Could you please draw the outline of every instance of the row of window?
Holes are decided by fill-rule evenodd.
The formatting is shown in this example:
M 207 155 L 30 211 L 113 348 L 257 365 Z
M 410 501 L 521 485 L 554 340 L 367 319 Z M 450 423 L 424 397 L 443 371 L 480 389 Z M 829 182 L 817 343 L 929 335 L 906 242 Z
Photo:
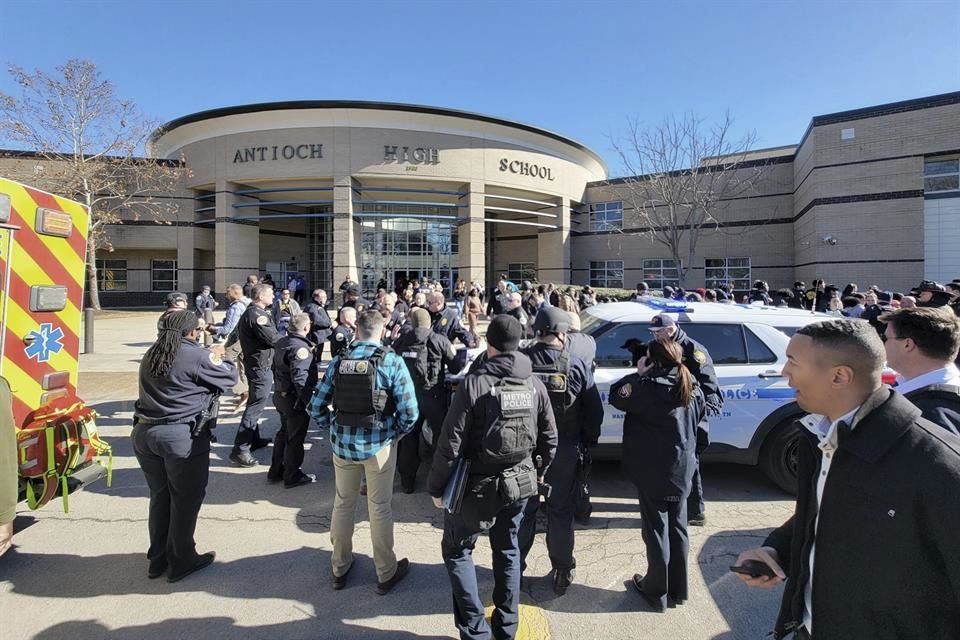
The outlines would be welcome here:
M 96 260 L 98 287 L 100 291 L 128 291 L 128 269 L 126 260 L 118 259 Z M 177 260 L 173 259 L 153 259 L 150 264 L 151 280 L 151 291 L 159 292 L 172 291 L 176 290 L 178 281 Z
M 737 258 L 706 258 L 705 263 L 705 288 L 716 288 L 723 284 L 730 284 L 737 290 L 749 289 L 752 285 L 751 268 L 751 258 L 747 257 Z M 645 259 L 642 263 L 641 279 L 652 289 L 661 289 L 665 286 L 678 286 L 680 278 L 679 265 L 674 259 Z M 591 261 L 589 281 L 592 287 L 603 287 L 624 288 L 624 269 L 622 260 L 607 260 L 605 261 Z

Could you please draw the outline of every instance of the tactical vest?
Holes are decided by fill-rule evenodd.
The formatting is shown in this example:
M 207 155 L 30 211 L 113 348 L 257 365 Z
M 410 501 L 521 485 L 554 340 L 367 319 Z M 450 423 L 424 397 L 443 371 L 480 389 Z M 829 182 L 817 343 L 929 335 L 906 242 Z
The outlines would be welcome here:
M 377 389 L 377 372 L 388 349 L 378 347 L 371 356 L 364 358 L 351 358 L 346 355 L 339 361 L 334 380 L 333 405 L 338 425 L 365 428 L 371 428 L 382 421 L 383 413 L 393 413 L 393 402 L 387 389 Z
M 548 392 L 553 410 L 559 427 L 561 419 L 573 405 L 575 398 L 569 384 L 570 358 L 569 351 L 564 347 L 556 361 L 549 363 L 532 363 L 533 373 L 544 385 Z
M 511 377 L 499 378 L 487 376 L 492 385 L 489 392 L 477 399 L 473 413 L 475 417 L 471 432 L 470 458 L 473 463 L 472 472 L 495 474 L 529 459 L 536 445 L 537 405 L 534 388 L 530 381 Z
M 431 362 L 429 356 L 428 337 L 405 347 L 404 351 L 400 354 L 407 366 L 415 386 L 427 391 L 431 390 L 437 385 L 439 377 L 440 362 Z

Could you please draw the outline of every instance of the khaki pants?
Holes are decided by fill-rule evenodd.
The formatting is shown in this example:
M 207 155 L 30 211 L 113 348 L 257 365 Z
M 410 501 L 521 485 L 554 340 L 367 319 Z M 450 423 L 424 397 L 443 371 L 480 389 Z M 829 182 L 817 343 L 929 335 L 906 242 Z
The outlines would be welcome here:
M 225 348 L 224 358 L 232 362 L 237 366 L 238 372 L 238 381 L 232 390 L 237 394 L 248 393 L 248 385 L 244 367 L 240 343 L 237 341 L 230 346 Z
M 349 570 L 353 561 L 353 550 L 352 539 L 355 525 L 356 509 L 362 476 L 366 477 L 371 540 L 378 581 L 382 583 L 392 578 L 397 569 L 397 560 L 393 549 L 394 543 L 392 504 L 394 477 L 397 459 L 395 442 L 382 447 L 377 454 L 363 461 L 352 461 L 343 459 L 334 454 L 332 458 L 335 472 L 335 486 L 336 490 L 331 520 L 332 568 L 334 576 L 341 576 Z

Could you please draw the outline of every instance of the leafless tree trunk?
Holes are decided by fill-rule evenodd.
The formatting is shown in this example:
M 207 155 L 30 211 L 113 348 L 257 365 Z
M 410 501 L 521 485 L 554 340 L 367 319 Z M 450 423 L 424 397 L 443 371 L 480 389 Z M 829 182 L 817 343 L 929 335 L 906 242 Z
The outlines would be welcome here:
M 645 129 L 632 121 L 625 135 L 614 141 L 613 146 L 629 177 L 612 183 L 617 195 L 624 203 L 624 228 L 638 228 L 656 242 L 666 247 L 679 268 L 680 285 L 685 286 L 687 274 L 697 255 L 697 246 L 704 230 L 722 230 L 723 215 L 730 200 L 755 194 L 758 183 L 765 178 L 768 168 L 765 163 L 748 162 L 755 137 L 752 133 L 734 140 L 732 129 L 733 120 L 728 113 L 718 125 L 706 127 L 700 118 L 691 114 L 678 118 L 668 118 L 653 128 Z M 627 209 L 633 209 L 628 223 Z
M 35 153 L 28 161 L 33 164 L 29 182 L 34 186 L 85 203 L 89 209 L 90 225 L 87 246 L 87 270 L 90 305 L 100 309 L 96 261 L 99 250 L 113 251 L 106 227 L 147 216 L 160 224 L 169 224 L 168 216 L 178 208 L 174 200 L 165 197 L 175 192 L 186 171 L 181 162 L 157 161 L 136 156 L 157 124 L 145 118 L 134 104 L 117 96 L 111 83 L 102 79 L 98 68 L 90 61 L 71 59 L 51 74 L 39 69 L 30 72 L 12 65 L 8 70 L 22 93 L 17 97 L 0 92 L 0 142 Z

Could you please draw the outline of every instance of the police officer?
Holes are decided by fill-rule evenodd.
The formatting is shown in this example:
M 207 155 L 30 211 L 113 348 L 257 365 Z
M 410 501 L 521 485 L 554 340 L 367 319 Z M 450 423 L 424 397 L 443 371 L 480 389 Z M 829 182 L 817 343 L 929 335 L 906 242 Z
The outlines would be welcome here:
M 362 297 L 362 292 L 360 286 L 356 284 L 350 284 L 344 292 L 344 302 L 341 308 L 353 307 L 359 315 L 372 307 L 372 303 Z
M 446 411 L 445 371 L 449 369 L 454 375 L 461 370 L 462 364 L 456 357 L 456 350 L 446 337 L 432 330 L 430 314 L 425 309 L 415 309 L 411 315 L 411 330 L 401 335 L 392 345 L 395 352 L 403 358 L 415 386 L 420 415 L 413 432 L 402 439 L 398 445 L 398 471 L 404 493 L 413 493 L 420 460 L 420 448 L 421 440 L 425 445 L 425 454 L 432 452 L 435 441 L 434 433 L 438 432 Z
M 558 445 L 554 462 L 546 472 L 545 481 L 552 488 L 546 499 L 547 522 L 547 545 L 553 571 L 553 588 L 557 595 L 563 595 L 575 577 L 574 536 L 573 525 L 576 508 L 577 474 L 580 456 L 584 448 L 595 445 L 599 437 L 603 414 L 602 401 L 595 385 L 590 385 L 589 363 L 573 355 L 566 345 L 566 336 L 570 329 L 569 314 L 555 307 L 547 307 L 539 313 L 533 327 L 538 337 L 535 343 L 521 350 L 531 361 L 534 374 L 544 385 L 548 393 L 558 431 Z M 539 497 L 528 501 L 518 537 L 523 568 L 534 540 Z
M 476 347 L 476 338 L 462 324 L 459 315 L 455 309 L 447 308 L 443 294 L 439 292 L 434 292 L 427 295 L 427 308 L 431 317 L 433 330 L 447 338 L 451 343 L 455 340 L 459 340 L 470 349 Z
M 429 492 L 438 508 L 444 507 L 442 497 L 460 458 L 469 462 L 469 473 L 460 508 L 445 511 L 441 550 L 453 591 L 455 623 L 462 638 L 491 638 L 491 629 L 484 617 L 484 606 L 479 594 L 472 553 L 480 533 L 488 532 L 494 560 L 494 612 L 491 620 L 493 638 L 514 638 L 518 629 L 521 564 L 517 535 L 527 500 L 536 495 L 538 479 L 532 459 L 541 458 L 544 467 L 550 467 L 556 449 L 557 435 L 553 412 L 544 386 L 533 374 L 530 359 L 517 351 L 523 329 L 514 318 L 502 315 L 492 319 L 487 331 L 487 357 L 482 365 L 466 376 L 457 389 L 440 433 L 428 481 Z
M 357 310 L 353 307 L 346 306 L 341 308 L 338 314 L 338 324 L 331 336 L 331 357 L 335 357 L 343 353 L 344 351 L 353 341 L 356 328 Z
M 503 314 L 512 316 L 517 319 L 523 329 L 523 339 L 533 338 L 534 334 L 532 324 L 526 313 L 522 307 L 522 296 L 517 292 L 508 292 L 503 299 Z
M 314 346 L 314 356 L 317 363 L 321 361 L 324 347 L 324 343 L 328 341 L 333 332 L 332 328 L 332 321 L 326 309 L 327 295 L 324 289 L 315 289 L 310 302 L 305 305 L 303 310 L 310 317 L 311 327 L 308 337 Z
M 208 350 L 196 344 L 200 330 L 197 316 L 189 310 L 175 310 L 163 316 L 157 341 L 147 351 L 139 368 L 139 397 L 136 405 L 132 438 L 133 448 L 150 490 L 149 523 L 148 578 L 155 579 L 166 573 L 168 582 L 175 582 L 212 563 L 216 554 L 212 552 L 197 555 L 193 535 L 208 480 L 210 443 L 209 420 L 215 420 L 215 399 L 237 383 L 237 370 L 233 364 L 222 359 L 223 348 L 217 345 Z
M 311 327 L 309 316 L 304 313 L 293 315 L 288 326 L 288 335 L 277 340 L 272 365 L 274 380 L 274 404 L 280 416 L 281 426 L 275 437 L 271 466 L 267 475 L 269 481 L 282 481 L 287 489 L 315 482 L 316 476 L 301 471 L 304 455 L 304 442 L 310 418 L 306 410 L 318 378 L 317 369 L 314 365 L 313 344 L 307 337 Z
M 918 286 L 911 290 L 911 294 L 915 295 L 917 299 L 916 304 L 917 307 L 939 307 L 948 305 L 952 298 L 952 294 L 942 285 L 934 281 L 923 280 Z
M 704 526 L 706 522 L 700 467 L 700 456 L 709 444 L 709 424 L 708 417 L 719 415 L 723 404 L 723 397 L 710 355 L 704 346 L 692 339 L 678 326 L 673 316 L 662 313 L 651 319 L 650 330 L 659 342 L 672 340 L 678 342 L 683 349 L 684 357 L 683 364 L 693 373 L 704 395 L 706 406 L 706 413 L 702 417 L 697 429 L 696 468 L 693 478 L 691 491 L 688 500 L 688 524 L 695 526 Z
M 275 345 L 279 337 L 269 310 L 273 302 L 274 292 L 270 285 L 262 283 L 254 286 L 252 293 L 253 297 L 238 325 L 238 333 L 249 387 L 247 403 L 236 435 L 230 460 L 244 467 L 257 466 L 257 460 L 251 455 L 251 451 L 267 446 L 270 441 L 260 437 L 258 422 L 269 398 L 272 377 L 271 370 Z

